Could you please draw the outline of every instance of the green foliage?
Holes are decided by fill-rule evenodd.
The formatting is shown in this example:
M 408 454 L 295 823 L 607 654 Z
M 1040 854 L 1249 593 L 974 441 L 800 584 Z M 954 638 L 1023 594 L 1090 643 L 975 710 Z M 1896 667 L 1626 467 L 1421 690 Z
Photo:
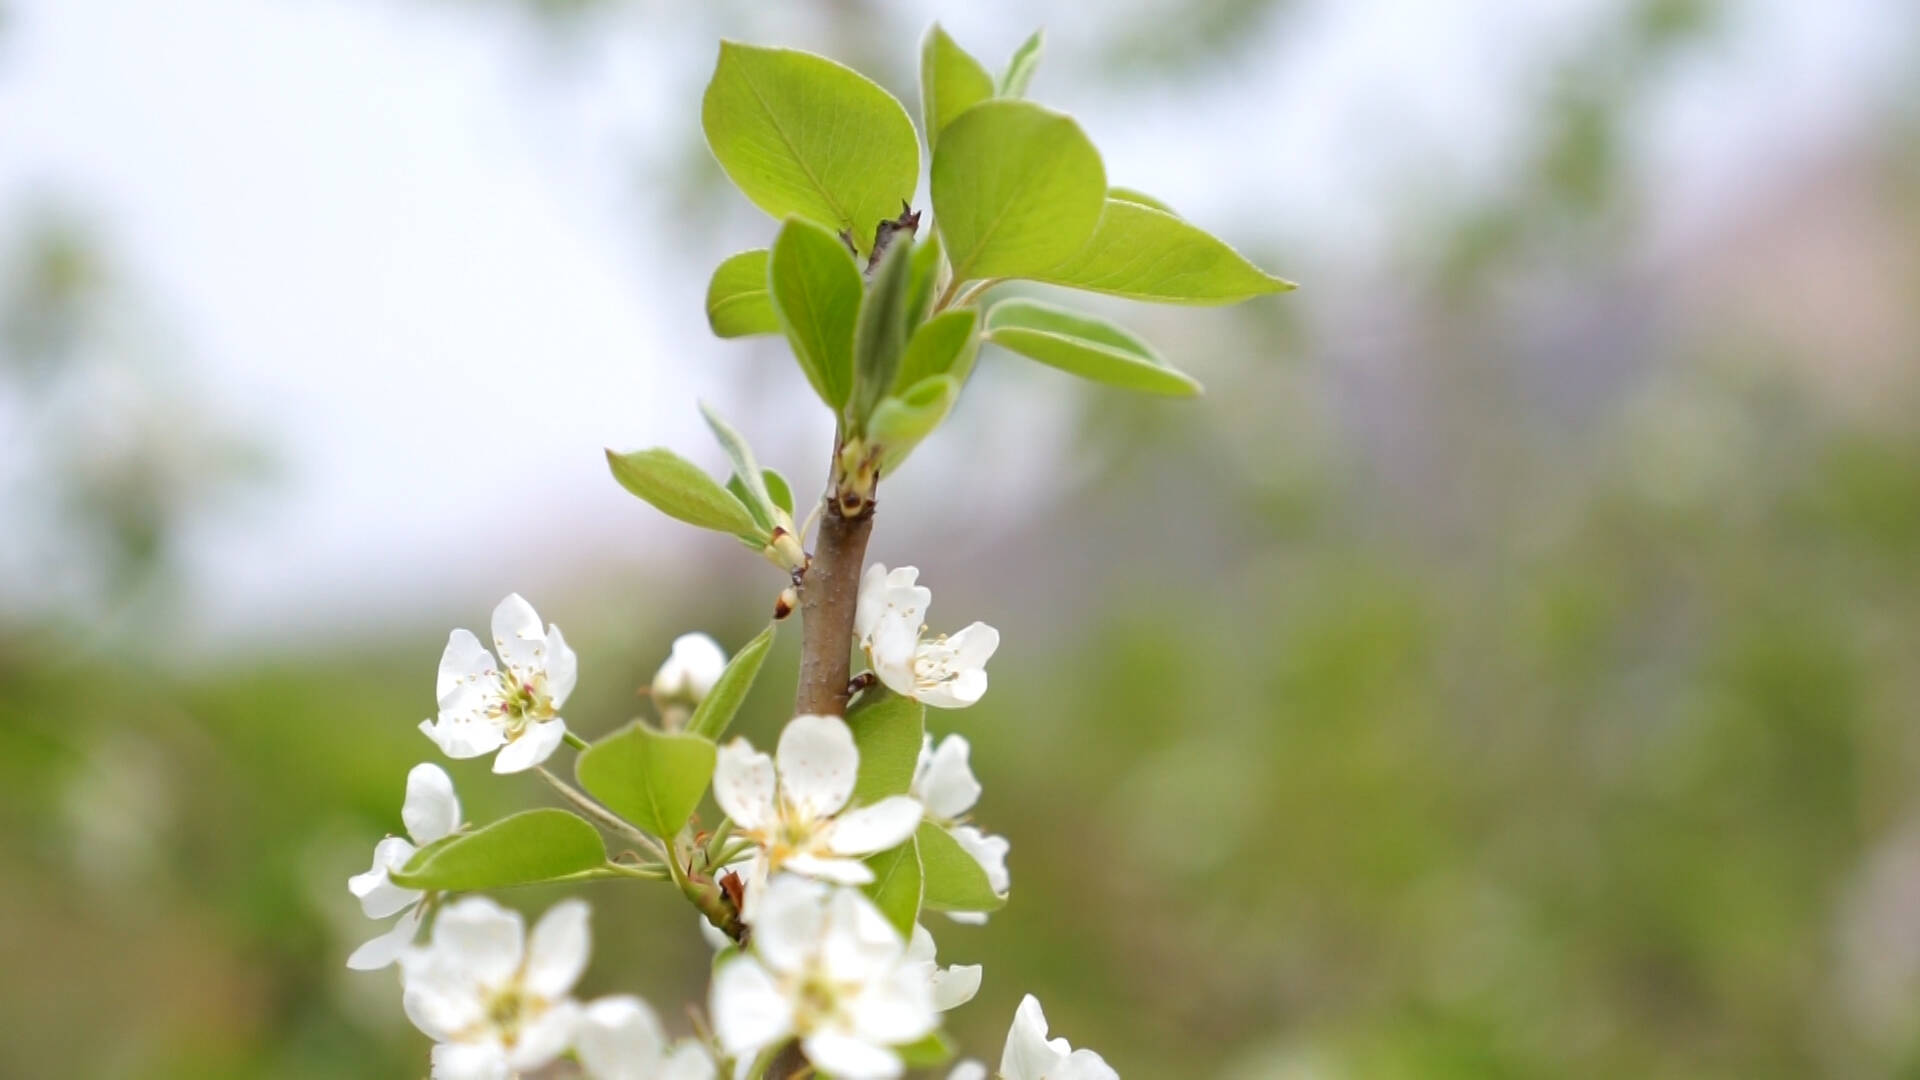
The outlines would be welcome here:
M 987 341 L 1040 362 L 1098 382 L 1133 390 L 1172 396 L 1192 396 L 1201 392 L 1198 382 L 1171 367 L 1145 342 L 1107 321 L 1031 300 L 1006 300 L 989 311 Z
M 710 148 L 727 174 L 751 201 L 777 219 L 795 215 L 826 227 L 830 233 L 847 232 L 863 253 L 870 248 L 874 224 L 891 216 L 915 191 L 919 173 L 919 141 L 905 108 L 881 87 L 845 66 L 809 53 L 724 42 L 703 102 L 702 122 Z
M 770 623 L 731 658 L 710 692 L 696 707 L 688 721 L 687 732 L 716 742 L 731 723 L 748 693 L 772 645 L 777 624 Z
M 733 474 L 727 486 L 728 492 L 746 507 L 763 530 L 770 532 L 775 525 L 789 526 L 767 487 L 764 474 L 744 437 L 703 401 L 699 409 L 733 466 Z
M 776 238 L 769 263 L 769 287 L 773 305 L 797 360 L 817 394 L 837 414 L 846 404 L 853 384 L 852 357 L 854 335 L 863 297 L 862 275 L 843 242 L 824 227 L 797 218 L 786 221 Z
M 1029 276 L 1039 281 L 1146 301 L 1206 305 L 1230 304 L 1295 287 L 1290 283 L 1265 273 L 1219 239 L 1168 212 L 1134 201 L 1111 196 L 1093 236 L 1079 252 L 1053 268 Z
M 775 506 L 791 518 L 794 512 L 794 498 L 788 481 L 777 471 L 769 468 L 762 471 L 763 485 Z
M 907 310 L 911 242 L 903 237 L 895 240 L 886 250 L 872 276 L 861 305 L 854 343 L 855 382 L 848 427 L 855 433 L 864 431 L 867 418 L 884 395 L 893 387 L 907 340 Z
M 1044 272 L 1075 254 L 1092 237 L 1106 200 L 1106 178 L 1100 155 L 1075 121 L 1064 115 L 1024 101 L 998 99 L 975 106 L 950 123 L 933 155 L 931 191 L 937 223 L 957 281 L 1028 276 Z
M 779 333 L 781 325 L 768 292 L 768 250 L 756 249 L 731 255 L 717 267 L 710 280 L 705 302 L 709 323 L 716 336 L 727 338 Z
M 669 516 L 698 527 L 728 533 L 757 548 L 765 545 L 769 539 L 767 530 L 757 523 L 747 506 L 697 466 L 663 447 L 621 454 L 607 449 L 606 456 L 613 474 L 623 487 Z
M 926 229 L 916 241 L 912 256 L 907 304 L 908 327 L 910 331 L 917 329 L 929 316 L 941 283 L 941 275 L 946 266 L 943 247 L 937 229 Z
M 867 858 L 864 863 L 874 872 L 875 880 L 862 888 L 903 938 L 910 938 L 920 910 L 923 888 L 921 867 L 915 839 L 910 838 L 903 845 Z
M 394 883 L 414 889 L 466 892 L 545 882 L 602 866 L 606 860 L 605 847 L 596 829 L 582 818 L 563 810 L 545 807 L 516 814 L 418 852 L 402 870 L 390 873 Z
M 959 47 L 937 22 L 927 33 L 921 50 L 920 75 L 923 129 L 930 149 L 936 145 L 941 132 L 951 120 L 967 109 L 994 96 L 995 88 L 993 77 L 979 61 Z
M 1018 98 L 1024 97 L 1041 60 L 1044 48 L 1044 30 L 1036 30 L 1013 54 L 1001 78 L 998 91 L 1001 97 Z
M 1120 186 L 1109 188 L 1108 195 L 1109 202 L 1117 201 L 1130 203 L 1157 210 L 1176 217 L 1180 216 L 1174 208 L 1158 198 L 1136 189 Z
M 859 754 L 859 770 L 852 799 L 855 804 L 872 803 L 889 796 L 907 793 L 911 785 L 923 740 L 925 707 L 918 701 L 874 687 L 862 693 L 845 718 L 852 732 Z
M 951 410 L 961 391 L 961 383 L 950 375 L 936 374 L 921 380 L 897 396 L 890 396 L 882 401 L 869 422 L 867 435 L 870 443 L 882 449 L 881 463 L 883 473 L 894 473 L 916 446 L 935 430 Z
M 932 376 L 951 375 L 957 382 L 964 383 L 971 369 L 978 343 L 974 332 L 979 321 L 977 311 L 970 307 L 946 311 L 921 324 L 913 333 L 905 351 L 893 386 L 897 393 Z
M 582 787 L 615 813 L 655 836 L 671 840 L 688 820 L 706 790 L 716 764 L 716 747 L 710 739 L 694 733 L 661 732 L 637 721 L 597 741 L 579 756 L 574 770 Z
M 997 910 L 1005 905 L 1005 898 L 995 894 L 984 870 L 947 830 L 932 822 L 923 822 L 915 835 L 923 877 L 923 903 L 926 908 L 939 911 L 988 912 Z

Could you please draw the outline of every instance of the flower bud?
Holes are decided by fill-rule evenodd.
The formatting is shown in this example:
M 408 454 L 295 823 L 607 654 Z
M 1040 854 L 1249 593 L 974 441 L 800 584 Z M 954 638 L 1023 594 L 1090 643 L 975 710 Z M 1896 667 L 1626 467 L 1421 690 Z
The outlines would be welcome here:
M 794 587 L 790 586 L 781 591 L 776 600 L 773 616 L 774 620 L 779 621 L 789 617 L 799 604 L 799 597 L 798 592 Z
M 727 656 L 714 639 L 703 633 L 689 633 L 676 638 L 669 656 L 656 673 L 651 692 L 655 702 L 663 706 L 676 703 L 698 705 L 712 689 L 726 666 Z

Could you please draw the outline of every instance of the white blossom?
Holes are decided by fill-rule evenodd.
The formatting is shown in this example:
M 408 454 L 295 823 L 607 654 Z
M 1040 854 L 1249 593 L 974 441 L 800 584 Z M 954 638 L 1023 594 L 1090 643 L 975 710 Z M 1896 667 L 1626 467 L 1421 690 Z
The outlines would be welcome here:
M 567 729 L 558 711 L 577 682 L 577 658 L 556 626 L 550 625 L 543 631 L 536 611 L 517 594 L 508 595 L 496 608 L 491 621 L 495 655 L 486 650 L 475 635 L 464 629 L 453 630 L 441 660 L 437 679 L 438 717 L 421 722 L 420 729 L 449 756 L 460 760 L 499 751 L 492 766 L 495 773 L 517 773 L 544 761 L 562 743 Z
M 983 975 L 982 965 L 952 965 L 943 969 L 937 964 L 935 940 L 923 926 L 916 923 L 905 955 L 907 962 L 926 978 L 931 989 L 935 1009 L 943 1013 L 971 1001 L 978 991 Z
M 970 746 L 964 737 L 954 733 L 935 745 L 931 736 L 925 736 L 910 793 L 924 804 L 928 820 L 947 830 L 967 853 L 982 867 L 994 892 L 1004 898 L 1010 888 L 1010 877 L 1006 864 L 1009 842 L 965 823 L 982 790 L 969 764 Z M 951 912 L 948 916 L 962 923 L 978 924 L 987 921 L 985 912 Z
M 922 817 L 922 805 L 910 796 L 892 796 L 866 806 L 845 810 L 855 786 L 860 757 L 849 727 L 837 716 L 800 715 L 790 721 L 780 736 L 775 759 L 755 750 L 739 737 L 719 749 L 713 784 L 715 799 L 739 832 L 756 846 L 745 868 L 746 897 L 742 917 L 753 922 L 768 879 L 779 870 L 847 884 L 865 884 L 874 878 L 860 857 L 894 848 L 911 837 Z
M 572 1044 L 582 1008 L 568 995 L 589 960 L 588 906 L 580 900 L 560 901 L 541 918 L 528 938 L 521 915 L 475 895 L 446 906 L 435 921 L 429 946 L 402 951 L 403 1005 L 409 1020 L 437 1043 L 432 1055 L 433 1080 L 504 1080 L 515 1073 L 537 1069 L 558 1057 Z
M 390 835 L 375 846 L 371 869 L 348 879 L 349 892 L 359 899 L 366 916 L 380 920 L 399 913 L 401 917 L 389 931 L 362 944 L 347 960 L 348 967 L 358 970 L 376 970 L 392 964 L 401 950 L 413 942 L 422 918 L 424 892 L 395 885 L 390 878 L 390 871 L 404 867 L 417 849 L 449 835 L 459 826 L 461 809 L 450 778 L 439 766 L 423 762 L 409 771 L 401 818 L 410 839 Z
M 728 662 L 725 653 L 713 638 L 703 633 L 690 633 L 679 636 L 673 643 L 670 654 L 657 671 L 652 682 L 651 695 L 657 704 L 680 703 L 696 706 L 711 692 Z
M 985 1064 L 975 1060 L 963 1060 L 955 1066 L 948 1076 L 947 1080 L 988 1080 L 988 1074 Z
M 1065 1038 L 1047 1039 L 1047 1022 L 1040 1004 L 1030 993 L 1024 997 L 1018 1008 L 1005 1045 L 999 1073 L 1000 1080 L 1118 1080 L 1118 1073 L 1108 1065 L 1100 1055 L 1090 1050 L 1073 1050 Z
M 978 621 L 955 633 L 923 642 L 924 618 L 931 601 L 930 590 L 917 584 L 918 569 L 904 566 L 889 572 L 884 563 L 869 566 L 862 579 L 855 616 L 855 636 L 877 678 L 893 691 L 939 708 L 962 708 L 977 702 L 985 693 L 988 681 L 984 666 L 996 650 L 1000 639 L 996 629 Z
M 652 1008 L 637 997 L 624 995 L 597 999 L 583 1008 L 573 1043 L 587 1075 L 597 1080 L 712 1080 L 717 1069 L 706 1047 L 689 1039 L 670 1045 Z
M 903 1073 L 903 1062 L 893 1048 L 921 1039 L 938 1025 L 933 986 L 924 967 L 908 959 L 904 942 L 871 901 L 857 891 L 783 874 L 768 883 L 748 952 L 723 962 L 713 978 L 710 1007 L 716 1034 L 725 1053 L 747 1059 L 796 1036 L 814 1067 L 841 1080 L 887 1080 Z

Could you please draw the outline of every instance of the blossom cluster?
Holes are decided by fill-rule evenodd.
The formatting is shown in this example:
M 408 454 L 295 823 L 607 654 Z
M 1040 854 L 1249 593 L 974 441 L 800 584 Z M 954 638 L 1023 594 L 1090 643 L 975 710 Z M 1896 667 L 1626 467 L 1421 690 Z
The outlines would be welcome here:
M 971 1001 L 983 980 L 980 965 L 939 965 L 933 935 L 916 918 L 903 922 L 876 903 L 874 860 L 933 828 L 973 860 L 994 898 L 1008 894 L 1007 841 L 971 823 L 981 793 L 964 736 L 923 734 L 906 792 L 860 799 L 861 749 L 846 716 L 801 714 L 786 722 L 770 756 L 738 736 L 712 749 L 711 795 L 726 820 L 711 832 L 647 837 L 601 806 L 594 822 L 653 854 L 583 869 L 574 878 L 672 878 L 703 903 L 701 928 L 718 950 L 704 1019 L 693 1036 L 671 1039 L 651 1005 L 630 994 L 579 1000 L 573 994 L 590 961 L 589 908 L 581 899 L 562 900 L 527 929 L 521 914 L 456 884 L 435 888 L 434 858 L 489 832 L 466 826 L 451 777 L 435 763 L 411 769 L 400 816 L 406 833 L 379 841 L 370 868 L 347 882 L 367 917 L 395 921 L 349 956 L 350 968 L 398 970 L 406 1018 L 433 1041 L 432 1076 L 446 1080 L 498 1080 L 532 1073 L 564 1058 L 601 1080 L 701 1080 L 760 1077 L 778 1054 L 795 1045 L 819 1075 L 855 1080 L 886 1080 L 941 1057 L 940 1014 Z M 450 759 L 493 756 L 493 773 L 537 771 L 581 806 L 594 804 L 542 766 L 565 744 L 584 747 L 559 714 L 578 677 L 578 661 L 555 625 L 543 625 L 528 602 L 512 594 L 494 610 L 491 652 L 469 631 L 454 630 L 441 659 L 437 683 L 438 713 L 419 728 Z M 929 640 L 921 623 L 932 599 L 914 569 L 873 565 L 861 581 L 852 644 L 865 657 L 877 686 L 864 690 L 946 710 L 981 700 L 999 635 L 983 622 Z M 1118 1080 L 1099 1055 L 1048 1037 L 1040 1004 L 1030 995 L 1019 1006 L 996 1073 L 974 1060 L 955 1065 L 949 1080 Z M 729 671 L 727 654 L 705 634 L 677 640 L 649 689 L 666 733 L 685 727 Z M 985 912 L 955 911 L 957 922 L 984 922 Z

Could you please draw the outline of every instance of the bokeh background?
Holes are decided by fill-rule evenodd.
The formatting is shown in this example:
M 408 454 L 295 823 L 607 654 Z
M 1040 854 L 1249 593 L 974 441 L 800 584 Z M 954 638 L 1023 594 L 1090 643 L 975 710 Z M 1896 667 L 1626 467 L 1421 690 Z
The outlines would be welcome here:
M 397 814 L 444 635 L 519 589 L 580 648 L 584 678 L 567 716 L 590 736 L 624 722 L 674 634 L 697 627 L 736 647 L 760 625 L 779 581 L 763 564 L 655 516 L 606 477 L 600 448 L 668 444 L 718 468 L 693 403 L 714 400 L 801 489 L 821 482 L 829 433 L 779 347 L 710 340 L 699 302 L 711 266 L 772 234 L 706 155 L 696 104 L 720 35 L 817 49 L 863 68 L 916 108 L 916 44 L 934 17 L 995 67 L 1037 23 L 1050 34 L 1034 97 L 1080 116 L 1119 182 L 1155 193 L 1304 288 L 1227 311 L 1113 307 L 1210 388 L 1197 402 L 1140 401 L 990 354 L 948 429 L 886 486 L 873 555 L 922 567 L 938 628 L 985 618 L 1005 633 L 985 703 L 936 720 L 974 740 L 983 824 L 1012 838 L 1015 903 L 987 927 L 943 930 L 943 959 L 987 963 L 984 991 L 952 1024 L 968 1050 L 993 1059 L 1020 993 L 1039 993 L 1057 1030 L 1139 1077 L 1920 1077 L 1920 9 L 1902 0 L 1382 0 L 705 4 L 610 0 L 0 0 L 0 1074 L 11 1078 L 420 1076 L 427 1044 L 401 1018 L 394 979 L 347 972 L 344 955 L 371 931 L 344 889 Z M 706 957 L 686 908 L 658 886 L 603 886 L 593 893 L 600 948 L 586 990 L 638 989 L 669 1013 L 703 993 Z M 795 635 L 786 635 L 740 726 L 765 741 L 790 701 Z M 470 764 L 452 771 L 480 821 L 545 794 Z

